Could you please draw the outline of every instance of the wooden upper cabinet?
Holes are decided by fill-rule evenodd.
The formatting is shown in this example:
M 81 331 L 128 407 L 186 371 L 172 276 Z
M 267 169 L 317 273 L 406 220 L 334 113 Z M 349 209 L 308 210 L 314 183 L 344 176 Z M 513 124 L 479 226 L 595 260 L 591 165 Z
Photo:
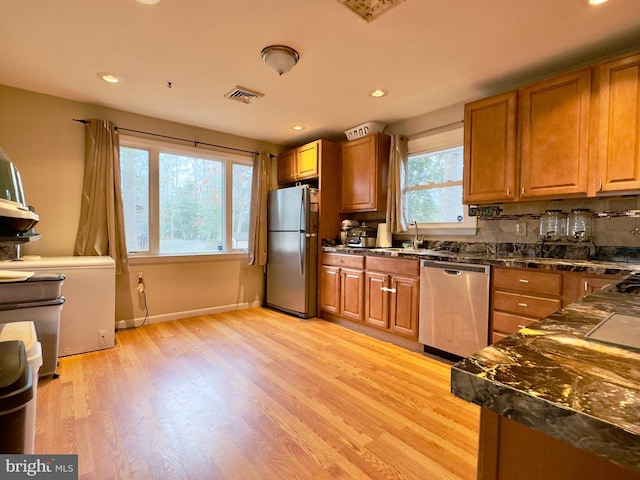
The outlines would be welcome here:
M 282 185 L 302 180 L 317 178 L 319 171 L 319 141 L 315 141 L 300 147 L 284 152 L 278 156 L 278 183 Z
M 318 142 L 313 142 L 297 148 L 297 166 L 296 170 L 297 178 L 300 179 L 313 178 L 318 176 L 318 152 L 319 154 Z
M 465 105 L 464 124 L 464 203 L 470 204 L 488 202 L 510 201 L 515 199 L 517 191 L 516 176 L 516 119 L 517 91 L 511 91 Z
M 520 198 L 524 200 L 535 197 L 553 197 L 557 198 L 584 195 L 588 194 L 589 136 L 591 94 L 591 68 L 562 75 L 523 87 L 519 93 L 520 163 Z
M 640 190 L 640 53 L 601 64 L 597 69 L 599 83 L 598 110 L 599 127 L 598 132 L 596 189 L 598 193 Z
M 291 183 L 291 182 L 295 181 L 296 177 L 295 171 L 296 167 L 296 150 L 294 149 L 281 153 L 278 157 L 278 183 L 281 184 Z
M 362 212 L 381 211 L 386 209 L 387 181 L 389 157 L 390 136 L 378 133 L 365 136 L 342 144 L 342 212 Z

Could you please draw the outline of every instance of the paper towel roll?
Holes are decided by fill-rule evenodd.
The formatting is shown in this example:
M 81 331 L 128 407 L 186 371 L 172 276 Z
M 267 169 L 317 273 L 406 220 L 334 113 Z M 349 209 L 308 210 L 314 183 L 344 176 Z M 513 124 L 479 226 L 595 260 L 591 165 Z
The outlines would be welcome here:
M 392 239 L 391 234 L 388 230 L 388 227 L 386 223 L 379 223 L 378 226 L 377 231 L 376 246 L 380 248 L 386 248 L 391 247 L 391 241 Z

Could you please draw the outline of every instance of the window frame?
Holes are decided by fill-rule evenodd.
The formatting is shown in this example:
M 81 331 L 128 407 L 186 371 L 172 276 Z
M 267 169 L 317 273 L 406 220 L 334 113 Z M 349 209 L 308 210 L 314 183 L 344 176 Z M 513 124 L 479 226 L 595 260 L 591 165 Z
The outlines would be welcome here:
M 408 139 L 407 148 L 407 167 L 408 169 L 409 157 L 447 149 L 457 147 L 463 146 L 464 142 L 464 130 L 462 126 L 452 129 Z M 448 222 L 418 223 L 418 229 L 429 235 L 454 235 L 471 236 L 476 235 L 477 229 L 477 217 L 472 217 L 468 215 L 468 210 L 462 202 L 462 195 L 460 199 L 462 207 L 464 220 L 461 222 Z M 423 188 L 409 187 L 403 184 L 403 201 L 406 201 L 406 193 L 411 190 L 418 190 Z M 437 185 L 442 187 L 449 186 L 458 185 L 457 181 L 453 183 L 441 183 Z M 463 178 L 458 184 L 463 185 Z M 432 185 L 427 188 L 433 188 Z M 410 222 L 411 218 L 406 220 Z
M 149 247 L 149 251 L 128 252 L 130 259 L 169 259 L 177 257 L 183 260 L 189 257 L 196 259 L 204 257 L 215 257 L 235 255 L 246 255 L 248 248 L 233 248 L 232 233 L 233 183 L 233 165 L 237 164 L 250 167 L 254 167 L 254 155 L 234 153 L 216 149 L 188 146 L 127 135 L 119 135 L 119 147 L 147 150 L 149 154 Z M 223 247 L 221 251 L 185 252 L 177 252 L 163 253 L 159 252 L 160 190 L 159 186 L 160 178 L 160 153 L 188 156 L 222 163 L 224 192 L 223 225 L 224 230 L 222 243 Z

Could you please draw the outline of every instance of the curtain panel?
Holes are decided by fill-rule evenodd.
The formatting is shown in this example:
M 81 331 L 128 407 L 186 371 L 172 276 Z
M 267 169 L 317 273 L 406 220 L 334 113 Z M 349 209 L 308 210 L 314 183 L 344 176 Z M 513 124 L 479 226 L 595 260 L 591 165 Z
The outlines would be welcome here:
M 92 119 L 85 124 L 85 145 L 84 176 L 79 224 L 74 251 L 75 256 L 111 256 L 115 261 L 117 274 L 128 272 L 128 257 L 125 240 L 123 207 L 120 177 L 119 142 L 115 125 L 111 122 Z
M 271 158 L 269 154 L 263 151 L 255 157 L 252 181 L 252 191 L 249 232 L 248 261 L 248 265 L 266 265 L 267 257 L 267 208 L 268 194 L 271 183 Z
M 405 180 L 408 156 L 408 151 L 407 138 L 400 135 L 395 134 L 391 136 L 387 199 L 386 218 L 389 232 L 399 232 L 407 230 L 406 211 L 404 194 Z

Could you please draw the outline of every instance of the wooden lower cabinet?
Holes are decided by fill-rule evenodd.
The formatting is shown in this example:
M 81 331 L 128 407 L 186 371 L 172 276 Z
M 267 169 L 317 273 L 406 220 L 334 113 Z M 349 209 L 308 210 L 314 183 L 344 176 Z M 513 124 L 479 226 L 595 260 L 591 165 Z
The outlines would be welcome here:
M 548 271 L 537 269 L 526 269 L 503 267 L 494 267 L 492 282 L 492 342 L 498 341 L 538 320 L 546 317 L 581 298 L 602 288 L 621 278 L 620 275 L 610 275 L 574 272 Z
M 363 317 L 363 306 L 364 276 L 364 272 L 358 270 L 342 269 L 340 273 L 341 289 L 340 291 L 342 308 L 340 314 L 344 317 L 353 320 L 362 321 Z
M 319 282 L 319 309 L 321 313 L 325 312 L 358 321 L 363 321 L 364 271 L 364 257 L 356 255 L 325 253 L 322 256 L 322 263 L 320 267 Z
M 323 263 L 320 268 L 320 311 L 343 318 L 363 323 L 370 326 L 385 330 L 390 333 L 417 340 L 418 332 L 419 292 L 419 261 L 414 259 L 394 259 L 387 257 L 366 256 L 362 261 L 363 256 L 338 254 L 323 254 Z
M 500 415 L 483 407 L 481 411 L 480 424 L 480 446 L 478 460 L 478 479 L 485 480 L 576 480 L 581 479 L 640 480 L 640 473 L 629 470 L 612 463 L 606 459 L 544 434 Z

